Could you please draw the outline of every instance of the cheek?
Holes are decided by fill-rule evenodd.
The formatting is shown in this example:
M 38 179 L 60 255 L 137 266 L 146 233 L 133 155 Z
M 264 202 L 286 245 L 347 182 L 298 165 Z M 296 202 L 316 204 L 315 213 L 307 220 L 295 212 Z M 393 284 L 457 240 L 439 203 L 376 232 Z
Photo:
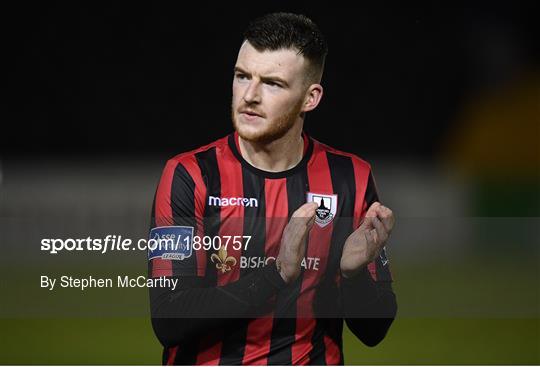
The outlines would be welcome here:
M 241 100 L 242 93 L 240 88 L 236 86 L 233 86 L 232 91 L 232 102 L 234 106 L 237 106 Z
M 290 112 L 296 106 L 298 102 L 298 98 L 293 98 L 289 95 L 290 96 L 274 96 L 274 98 L 268 98 L 267 105 L 271 107 L 275 115 L 279 115 Z

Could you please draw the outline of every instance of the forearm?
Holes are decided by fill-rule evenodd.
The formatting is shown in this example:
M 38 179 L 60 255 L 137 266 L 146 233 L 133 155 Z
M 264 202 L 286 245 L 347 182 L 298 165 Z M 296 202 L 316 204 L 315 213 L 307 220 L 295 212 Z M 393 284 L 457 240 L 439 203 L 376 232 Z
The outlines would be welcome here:
M 395 295 L 390 282 L 374 282 L 367 268 L 363 268 L 361 272 L 351 279 L 342 278 L 341 289 L 341 294 L 343 303 L 345 320 L 350 330 L 365 344 L 369 346 L 373 346 L 379 343 L 385 336 L 394 319 L 397 312 L 397 304 Z
M 204 287 L 199 278 L 179 278 L 180 288 L 173 291 L 167 288 L 151 288 L 150 293 L 152 324 L 157 337 L 164 346 L 171 346 L 176 345 L 200 333 L 205 333 L 226 323 L 227 319 L 253 317 L 257 313 L 264 311 L 264 306 L 270 298 L 286 285 L 274 265 L 270 264 L 249 274 L 235 282 L 220 287 Z

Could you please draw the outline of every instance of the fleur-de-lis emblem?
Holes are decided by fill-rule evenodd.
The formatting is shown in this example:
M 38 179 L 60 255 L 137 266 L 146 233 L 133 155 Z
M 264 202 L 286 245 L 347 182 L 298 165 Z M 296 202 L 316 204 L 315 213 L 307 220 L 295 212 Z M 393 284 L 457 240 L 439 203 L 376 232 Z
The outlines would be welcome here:
M 215 253 L 211 255 L 211 261 L 216 263 L 216 268 L 222 272 L 223 273 L 225 273 L 231 270 L 234 265 L 236 265 L 237 261 L 234 257 L 230 256 L 227 256 L 227 252 L 225 248 L 223 248 L 223 247 L 219 249 L 217 254 Z

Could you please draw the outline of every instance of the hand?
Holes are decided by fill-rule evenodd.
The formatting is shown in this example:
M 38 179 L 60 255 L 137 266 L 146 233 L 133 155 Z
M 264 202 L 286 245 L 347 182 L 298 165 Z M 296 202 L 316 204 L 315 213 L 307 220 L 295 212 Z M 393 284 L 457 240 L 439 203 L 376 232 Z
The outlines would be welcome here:
M 276 260 L 279 264 L 280 268 L 280 274 L 285 282 L 289 283 L 293 281 L 300 275 L 301 269 L 301 262 L 305 254 L 306 244 L 306 238 L 308 233 L 314 222 L 315 215 L 315 211 L 318 207 L 318 203 L 311 202 L 303 205 L 293 213 L 289 222 L 286 226 L 284 230 L 280 247 L 279 253 Z
M 390 209 L 382 205 L 377 201 L 370 206 L 362 223 L 347 239 L 344 247 L 340 263 L 342 275 L 346 278 L 352 277 L 360 271 L 365 266 L 376 259 L 379 255 L 387 240 L 392 230 L 395 221 L 393 213 Z

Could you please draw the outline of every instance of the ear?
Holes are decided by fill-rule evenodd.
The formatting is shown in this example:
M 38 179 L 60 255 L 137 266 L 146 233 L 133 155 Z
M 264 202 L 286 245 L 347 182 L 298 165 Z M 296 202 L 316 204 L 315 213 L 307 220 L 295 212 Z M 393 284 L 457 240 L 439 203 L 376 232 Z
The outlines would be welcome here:
M 311 84 L 308 88 L 306 92 L 304 104 L 302 111 L 307 112 L 312 110 L 316 108 L 320 101 L 322 97 L 323 93 L 323 89 L 322 85 L 318 84 Z

